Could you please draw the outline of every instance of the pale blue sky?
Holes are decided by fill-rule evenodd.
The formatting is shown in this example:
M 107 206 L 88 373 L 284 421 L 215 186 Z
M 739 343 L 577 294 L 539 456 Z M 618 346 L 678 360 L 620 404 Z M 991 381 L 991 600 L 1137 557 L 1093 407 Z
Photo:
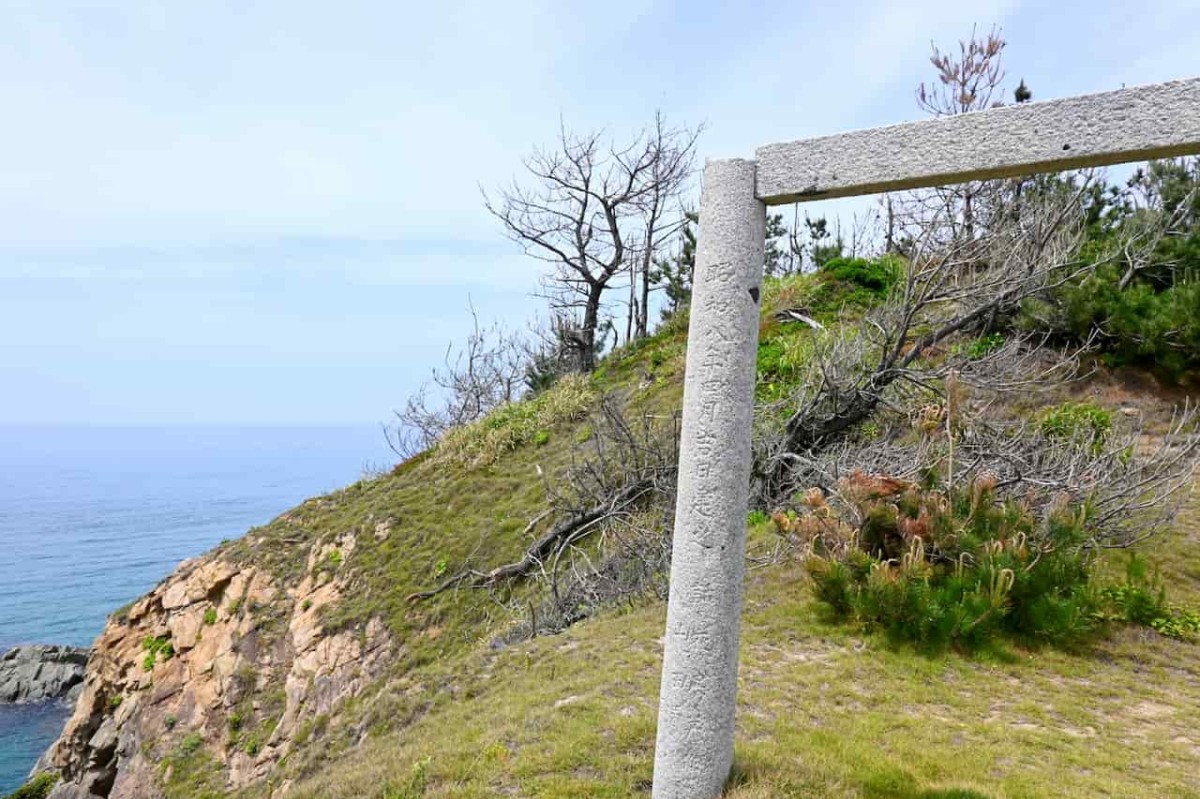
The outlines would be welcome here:
M 1194 1 L 1035 3 L 1016 0 L 804 3 L 560 2 L 528 0 L 473 5 L 343 2 L 70 2 L 0 0 L 0 389 L 0 422 L 378 422 L 398 406 L 465 326 L 468 294 L 482 315 L 519 323 L 533 311 L 536 266 L 504 239 L 480 205 L 478 188 L 510 177 L 531 145 L 552 139 L 560 116 L 571 126 L 629 134 L 661 107 L 672 121 L 707 124 L 701 156 L 748 156 L 762 143 L 918 118 L 911 89 L 927 75 L 930 39 L 949 45 L 972 28 L 999 24 L 1010 43 L 1006 59 L 1013 82 L 1024 76 L 1039 100 L 1200 74 Z

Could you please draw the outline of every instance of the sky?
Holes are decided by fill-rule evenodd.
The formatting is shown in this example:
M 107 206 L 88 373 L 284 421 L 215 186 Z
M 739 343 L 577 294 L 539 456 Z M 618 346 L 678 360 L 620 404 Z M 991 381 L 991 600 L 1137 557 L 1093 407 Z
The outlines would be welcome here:
M 912 89 L 930 76 L 929 49 L 996 25 L 1010 44 L 1004 56 L 1011 85 L 1023 77 L 1039 100 L 1199 75 L 1194 0 L 1042 3 L 1016 0 L 851 0 L 829 3 L 507 0 L 503 3 L 315 2 L 0 1 L 0 423 L 174 424 L 191 423 L 380 423 L 417 387 L 469 324 L 468 308 L 517 328 L 536 312 L 538 263 L 522 255 L 483 208 L 480 191 L 515 177 L 532 146 L 550 144 L 560 125 L 628 137 L 662 110 L 670 122 L 705 125 L 699 157 L 749 157 L 762 144 L 920 118 Z

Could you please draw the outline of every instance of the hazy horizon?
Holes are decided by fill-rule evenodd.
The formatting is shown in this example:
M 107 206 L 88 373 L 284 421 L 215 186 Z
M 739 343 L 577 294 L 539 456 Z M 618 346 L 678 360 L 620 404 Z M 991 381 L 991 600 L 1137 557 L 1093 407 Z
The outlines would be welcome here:
M 930 76 L 929 49 L 997 25 L 1009 43 L 1005 56 L 1010 88 L 1023 78 L 1040 100 L 1196 75 L 1194 8 L 1186 3 L 1097 4 L 924 0 L 899 7 L 881 0 L 792 6 L 625 2 L 580 7 L 526 0 L 513 4 L 410 7 L 351 1 L 331 12 L 318 3 L 208 4 L 167 8 L 151 2 L 7 4 L 0 10 L 0 101 L 10 113 L 0 141 L 9 158 L 0 182 L 0 421 L 30 423 L 174 424 L 178 423 L 375 424 L 386 421 L 469 327 L 468 297 L 482 318 L 520 326 L 540 305 L 531 295 L 540 265 L 506 240 L 481 205 L 479 190 L 512 178 L 532 146 L 551 142 L 560 124 L 627 137 L 661 108 L 673 124 L 706 124 L 699 157 L 749 157 L 760 144 L 921 118 L 912 90 Z

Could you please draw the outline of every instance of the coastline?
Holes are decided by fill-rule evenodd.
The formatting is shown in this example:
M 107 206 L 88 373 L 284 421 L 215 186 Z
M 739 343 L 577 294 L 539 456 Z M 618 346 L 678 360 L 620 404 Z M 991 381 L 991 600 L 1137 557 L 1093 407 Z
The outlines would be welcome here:
M 91 651 L 85 648 L 50 644 L 27 644 L 14 647 L 0 654 L 0 717 L 7 741 L 0 754 L 0 764 L 10 768 L 36 757 L 30 776 L 37 771 L 49 752 L 46 742 L 47 737 L 57 738 L 66 724 L 82 691 L 87 661 Z M 5 759 L 13 759 L 13 764 L 5 763 Z
M 33 704 L 58 700 L 71 706 L 82 691 L 85 671 L 91 649 L 53 644 L 28 644 L 15 647 L 0 655 L 0 704 Z
M 181 562 L 209 551 L 223 540 L 238 537 L 307 498 L 354 481 L 365 464 L 382 458 L 383 441 L 372 426 L 188 426 L 150 428 L 0 425 L 0 537 L 6 540 L 7 558 L 0 566 L 0 656 L 21 643 L 44 640 L 80 648 L 92 646 L 115 609 L 131 604 L 173 573 Z M 58 701 L 0 705 L 0 798 L 20 786 L 41 756 L 60 736 L 73 709 Z

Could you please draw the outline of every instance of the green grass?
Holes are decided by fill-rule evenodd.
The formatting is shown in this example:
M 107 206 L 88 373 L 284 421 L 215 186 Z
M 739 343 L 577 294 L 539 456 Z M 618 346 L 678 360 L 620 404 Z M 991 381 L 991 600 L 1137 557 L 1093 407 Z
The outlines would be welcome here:
M 216 799 L 226 795 L 217 760 L 212 753 L 205 748 L 202 736 L 197 732 L 182 738 L 160 764 L 160 774 L 166 799 Z
M 737 769 L 729 797 L 821 796 L 826 797 L 1179 797 L 1200 795 L 1200 773 L 1193 767 L 1200 752 L 1200 648 L 1129 627 L 1087 652 L 1015 649 L 988 659 L 922 655 L 823 621 L 795 562 L 751 571 L 746 604 L 739 697 Z M 339 766 L 298 785 L 294 797 L 383 796 L 378 786 L 401 781 L 423 762 L 424 796 L 645 796 L 651 773 L 664 608 L 652 605 L 582 623 L 562 634 L 502 650 L 475 649 L 441 666 L 455 677 L 453 689 L 410 726 L 385 735 L 346 756 Z M 1182 535 L 1162 542 L 1158 555 L 1169 562 L 1195 543 Z M 1180 585 L 1180 600 L 1200 600 L 1200 584 L 1193 575 Z M 771 543 L 762 527 L 751 538 L 760 551 Z
M 152 671 L 159 658 L 163 661 L 170 660 L 174 655 L 174 648 L 169 636 L 147 636 L 143 641 L 142 649 L 146 652 L 142 665 L 143 670 Z
M 468 566 L 484 568 L 517 559 L 529 541 L 524 528 L 545 506 L 545 481 L 563 475 L 576 448 L 596 432 L 581 406 L 606 391 L 621 395 L 630 411 L 666 416 L 679 408 L 686 344 L 684 318 L 606 358 L 595 375 L 540 411 L 521 405 L 504 408 L 451 448 L 415 458 L 386 475 L 305 503 L 222 550 L 292 583 L 304 577 L 306 551 L 339 553 L 319 563 L 347 587 L 339 600 L 320 609 L 326 630 L 362 630 L 372 617 L 383 620 L 397 647 L 389 669 L 357 699 L 302 722 L 293 750 L 268 781 L 242 793 L 262 797 L 288 779 L 293 797 L 617 797 L 649 795 L 665 607 L 642 600 L 579 624 L 558 635 L 496 649 L 491 643 L 514 622 L 507 605 L 538 599 L 521 584 L 492 593 L 461 589 L 415 604 L 405 598 Z M 1129 626 L 1085 651 L 1009 648 L 970 658 L 954 654 L 927 655 L 825 620 L 797 560 L 788 560 L 749 571 L 743 631 L 736 766 L 729 797 L 1200 797 L 1200 646 Z M 861 293 L 819 274 L 765 284 L 758 389 L 773 380 L 781 392 L 802 373 L 813 330 L 772 318 L 780 307 L 806 307 L 822 324 L 852 323 L 864 308 Z M 1168 587 L 1169 601 L 1200 608 L 1200 506 L 1191 506 L 1173 537 L 1157 538 L 1147 552 Z M 213 756 L 201 747 L 173 751 L 165 760 L 169 796 L 206 796 L 216 789 L 203 775 Z M 237 730 L 236 746 L 255 750 L 269 732 L 273 714 L 265 711 Z M 751 541 L 754 564 L 777 544 L 764 517 L 756 516 Z M 268 625 L 276 608 L 255 610 L 255 621 Z M 1115 560 L 1104 567 L 1119 576 L 1124 566 Z
M 36 775 L 15 791 L 6 795 L 3 799 L 46 799 L 59 780 L 58 774 L 44 772 Z
M 503 455 L 531 442 L 541 446 L 548 443 L 553 426 L 578 420 L 594 407 L 600 396 L 588 376 L 568 375 L 557 382 L 554 386 L 530 400 L 502 405 L 484 418 L 446 434 L 431 454 L 432 461 L 445 467 L 464 467 L 469 469 L 494 465 Z

